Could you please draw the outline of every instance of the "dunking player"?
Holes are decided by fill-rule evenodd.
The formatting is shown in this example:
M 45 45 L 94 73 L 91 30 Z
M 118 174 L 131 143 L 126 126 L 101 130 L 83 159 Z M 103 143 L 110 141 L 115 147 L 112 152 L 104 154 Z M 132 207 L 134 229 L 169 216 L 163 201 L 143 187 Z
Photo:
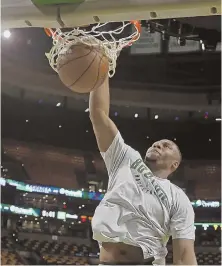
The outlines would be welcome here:
M 171 183 L 167 178 L 179 166 L 181 159 L 181 154 L 176 144 L 169 140 L 161 140 L 156 142 L 148 149 L 144 161 L 138 152 L 126 144 L 117 128 L 113 122 L 109 117 L 109 110 L 110 100 L 108 78 L 105 83 L 98 89 L 90 93 L 90 116 L 99 149 L 106 165 L 109 177 L 107 193 L 97 208 L 92 221 L 93 238 L 99 242 L 100 246 L 100 264 L 120 265 L 129 264 L 134 265 L 152 262 L 154 264 L 165 264 L 165 257 L 167 253 L 166 244 L 170 235 L 172 235 L 173 243 L 173 262 L 177 265 L 197 265 L 194 249 L 195 230 L 194 227 L 194 214 L 192 206 L 189 200 L 183 191 L 179 188 Z

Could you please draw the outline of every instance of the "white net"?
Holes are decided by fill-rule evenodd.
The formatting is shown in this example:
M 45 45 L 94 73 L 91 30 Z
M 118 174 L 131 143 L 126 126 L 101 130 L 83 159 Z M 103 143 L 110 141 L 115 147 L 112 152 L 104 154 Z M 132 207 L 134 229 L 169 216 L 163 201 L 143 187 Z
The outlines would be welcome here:
M 137 23 L 136 25 L 132 22 L 122 22 L 122 25 L 118 27 L 114 30 L 103 31 L 104 26 L 106 26 L 109 22 L 105 23 L 100 23 L 92 27 L 89 31 L 79 28 L 75 28 L 71 31 L 67 32 L 62 32 L 61 29 L 57 29 L 55 32 L 51 32 L 53 40 L 53 46 L 48 54 L 46 53 L 50 65 L 57 73 L 57 65 L 58 55 L 69 49 L 73 45 L 80 43 L 91 46 L 100 46 L 105 54 L 109 61 L 109 77 L 111 77 L 115 74 L 116 62 L 118 56 L 121 50 L 125 47 L 130 46 L 134 42 L 140 37 L 140 30 Z M 129 36 L 125 37 L 120 37 L 126 27 L 130 27 L 132 24 L 135 26 L 133 30 Z

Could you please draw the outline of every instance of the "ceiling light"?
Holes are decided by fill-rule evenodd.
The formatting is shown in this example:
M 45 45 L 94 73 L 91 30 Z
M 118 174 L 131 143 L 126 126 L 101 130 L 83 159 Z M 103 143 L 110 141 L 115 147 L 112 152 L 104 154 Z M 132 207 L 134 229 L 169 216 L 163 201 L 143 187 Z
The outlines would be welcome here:
M 157 115 L 155 115 L 154 118 L 157 119 L 160 117 Z
M 62 106 L 61 105 L 61 103 L 59 101 L 56 105 L 56 107 Z
M 8 39 L 11 35 L 11 32 L 9 30 L 5 30 L 3 33 L 3 36 Z
M 137 112 L 134 116 L 136 119 L 138 116 Z
M 203 41 L 201 39 L 200 42 L 202 51 L 205 51 L 205 45 Z

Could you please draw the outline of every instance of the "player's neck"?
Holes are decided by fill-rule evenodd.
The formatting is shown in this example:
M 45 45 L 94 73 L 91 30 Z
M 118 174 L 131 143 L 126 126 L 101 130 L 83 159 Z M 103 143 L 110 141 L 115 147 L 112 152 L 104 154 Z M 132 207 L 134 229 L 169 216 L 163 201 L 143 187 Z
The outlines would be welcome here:
M 147 161 L 146 164 L 148 167 L 156 177 L 158 177 L 162 179 L 167 179 L 167 178 L 169 175 L 170 174 L 169 171 L 165 170 L 166 169 L 161 169 L 157 168 L 156 164 L 155 164 L 151 162 L 148 163 Z
M 153 174 L 157 177 L 161 178 L 162 179 L 167 179 L 168 175 L 169 175 L 168 172 L 167 172 L 164 170 L 159 170 L 155 169 L 157 170 L 151 170 Z

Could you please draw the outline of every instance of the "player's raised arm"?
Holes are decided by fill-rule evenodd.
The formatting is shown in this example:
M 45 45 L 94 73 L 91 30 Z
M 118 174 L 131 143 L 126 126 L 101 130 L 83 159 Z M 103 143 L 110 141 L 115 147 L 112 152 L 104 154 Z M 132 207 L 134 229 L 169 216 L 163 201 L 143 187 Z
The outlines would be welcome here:
M 109 79 L 108 76 L 102 86 L 95 90 L 90 93 L 89 106 L 90 113 L 90 117 L 93 127 L 99 149 L 102 152 L 106 152 L 112 143 L 114 139 L 118 132 L 117 128 L 113 122 L 109 117 L 110 100 L 109 85 Z
M 125 143 L 118 130 L 116 126 L 113 122 L 109 117 L 110 98 L 109 91 L 109 83 L 108 78 L 103 85 L 94 91 L 90 92 L 90 98 L 89 102 L 90 110 L 90 117 L 97 142 L 100 151 L 106 165 L 109 177 L 110 180 L 115 177 L 116 171 L 118 170 L 126 155 L 128 147 Z

